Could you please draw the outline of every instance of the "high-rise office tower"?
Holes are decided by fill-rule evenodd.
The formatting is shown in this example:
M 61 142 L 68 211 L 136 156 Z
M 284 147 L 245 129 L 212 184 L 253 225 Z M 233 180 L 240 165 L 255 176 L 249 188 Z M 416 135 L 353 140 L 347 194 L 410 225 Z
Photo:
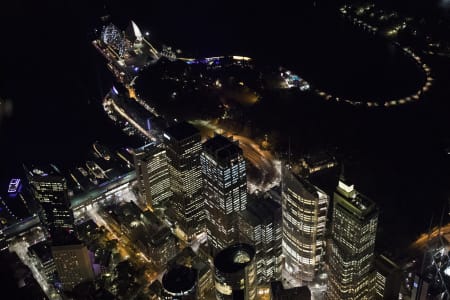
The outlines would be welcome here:
M 41 221 L 48 230 L 50 234 L 54 236 L 61 233 L 65 233 L 73 231 L 74 227 L 74 219 L 72 210 L 70 208 L 70 203 L 68 195 L 66 179 L 61 174 L 57 167 L 53 165 L 43 167 L 32 167 L 29 169 L 25 167 L 26 175 L 29 182 L 32 194 L 35 200 L 39 203 L 42 208 L 40 216 Z
M 157 207 L 162 205 L 171 197 L 169 168 L 165 149 L 152 143 L 135 150 L 134 157 L 134 162 L 138 180 L 139 193 L 145 204 L 151 207 Z
M 323 258 L 325 253 L 325 235 L 327 212 L 329 202 L 329 198 L 327 194 L 303 178 L 296 176 L 288 168 L 283 168 L 282 187 L 282 204 L 283 226 L 283 252 L 286 259 L 285 263 L 287 271 L 291 273 L 294 277 L 305 283 L 313 281 L 316 273 L 323 262 Z
M 221 300 L 231 300 L 235 299 L 244 300 L 252 300 L 256 298 L 256 287 L 257 285 L 255 259 L 255 251 L 254 247 L 248 244 L 240 243 L 228 247 L 219 252 L 214 259 L 214 276 L 216 295 L 216 299 Z
M 169 169 L 171 184 L 171 188 L 173 195 L 171 203 L 171 207 L 173 207 L 178 223 L 184 232 L 189 236 L 202 229 L 204 214 L 204 208 L 202 190 L 202 177 L 200 160 L 200 156 L 202 148 L 200 132 L 193 126 L 185 122 L 180 122 L 165 130 L 164 137 L 169 165 Z
M 234 243 L 237 239 L 237 213 L 245 209 L 247 202 L 247 192 L 246 167 L 242 150 L 237 143 L 221 135 L 217 135 L 204 143 L 203 147 L 204 149 L 201 155 L 201 163 L 204 182 L 205 213 L 208 242 L 211 248 L 213 254 L 226 247 Z
M 398 299 L 399 294 L 402 281 L 402 270 L 397 264 L 387 257 L 383 255 L 378 255 L 375 259 L 374 264 L 376 272 L 375 281 L 375 288 L 374 299 L 381 300 L 394 299 Z
M 66 291 L 71 291 L 77 285 L 83 282 L 94 281 L 94 275 L 87 247 L 80 242 L 71 242 L 65 244 L 52 246 L 52 254 L 56 265 L 56 269 L 63 288 Z
M 354 185 L 347 182 L 341 177 L 333 198 L 332 233 L 331 231 L 332 238 L 331 251 L 328 264 L 330 269 L 327 295 L 327 299 L 349 299 L 347 300 L 373 299 L 373 294 L 374 275 L 373 268 L 374 251 L 378 217 L 378 210 L 375 203 L 355 190 Z
M 257 275 L 258 283 L 267 283 L 280 279 L 282 263 L 281 264 L 282 244 L 281 205 L 272 199 L 267 195 L 258 197 L 249 201 L 246 209 L 240 213 L 239 224 L 240 240 L 253 245 L 256 251 L 255 260 L 257 271 Z

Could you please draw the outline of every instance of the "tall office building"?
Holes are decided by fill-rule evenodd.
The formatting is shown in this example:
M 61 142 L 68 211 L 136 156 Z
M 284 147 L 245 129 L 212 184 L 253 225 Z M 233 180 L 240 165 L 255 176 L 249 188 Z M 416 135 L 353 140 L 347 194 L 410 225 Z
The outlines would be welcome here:
M 45 275 L 45 279 L 50 283 L 54 283 L 57 277 L 56 270 L 56 265 L 52 255 L 51 248 L 51 243 L 48 241 L 43 241 L 29 247 L 28 250 L 29 254 L 34 258 L 37 263 L 37 267 L 41 274 Z
M 255 259 L 258 283 L 267 283 L 280 279 L 282 263 L 281 264 L 282 244 L 281 205 L 273 200 L 267 195 L 258 197 L 249 201 L 246 209 L 240 213 L 239 224 L 240 240 L 253 245 L 256 252 Z
M 203 144 L 204 149 L 201 155 L 201 163 L 204 182 L 205 212 L 208 242 L 214 255 L 220 250 L 234 243 L 237 239 L 237 213 L 246 209 L 247 199 L 246 167 L 242 150 L 237 143 L 221 135 L 216 135 Z
M 200 132 L 193 126 L 185 122 L 180 122 L 165 130 L 164 137 L 169 165 L 169 169 L 171 184 L 171 188 L 173 195 L 171 203 L 177 218 L 178 223 L 185 233 L 191 235 L 202 229 L 204 217 L 204 208 L 202 190 L 202 177 L 200 160 L 200 156 L 202 148 Z
M 234 299 L 243 300 L 252 300 L 256 298 L 256 287 L 257 285 L 255 259 L 255 251 L 254 247 L 248 244 L 240 243 L 228 247 L 219 252 L 214 259 L 214 277 L 216 293 L 216 299 L 221 300 L 230 300 Z
M 378 211 L 374 202 L 357 192 L 354 187 L 341 178 L 338 183 L 338 186 L 334 194 L 333 204 L 332 227 L 332 240 L 331 251 L 328 264 L 330 269 L 327 295 L 327 299 L 349 299 L 347 300 L 373 299 L 373 292 L 374 276 L 373 267 L 374 251 L 378 217 Z
M 402 269 L 394 262 L 390 259 L 383 255 L 378 255 L 375 259 L 374 264 L 376 272 L 375 281 L 375 288 L 374 299 L 380 300 L 385 299 L 398 299 L 399 294 L 402 281 Z
M 40 205 L 42 209 L 40 213 L 41 222 L 45 225 L 50 234 L 54 236 L 57 234 L 71 232 L 74 228 L 74 219 L 72 210 L 70 208 L 70 203 L 68 195 L 66 179 L 61 174 L 57 167 L 53 165 L 42 167 L 32 167 L 29 169 L 25 167 L 26 175 L 29 182 L 32 194 L 34 198 Z
M 327 194 L 306 180 L 293 174 L 289 169 L 283 167 L 282 188 L 282 206 L 283 228 L 283 252 L 286 259 L 285 261 L 286 269 L 297 279 L 305 283 L 313 281 L 315 275 L 323 261 L 325 253 L 325 234 L 327 213 L 329 202 L 329 198 Z
M 139 193 L 145 204 L 151 207 L 157 207 L 162 205 L 171 197 L 169 168 L 165 149 L 152 143 L 135 150 L 134 157 L 134 162 L 138 180 Z
M 87 247 L 83 244 L 79 242 L 73 242 L 65 244 L 52 246 L 52 252 L 56 267 L 57 272 L 63 288 L 66 291 L 71 291 L 77 285 L 83 282 L 94 281 L 94 275 Z

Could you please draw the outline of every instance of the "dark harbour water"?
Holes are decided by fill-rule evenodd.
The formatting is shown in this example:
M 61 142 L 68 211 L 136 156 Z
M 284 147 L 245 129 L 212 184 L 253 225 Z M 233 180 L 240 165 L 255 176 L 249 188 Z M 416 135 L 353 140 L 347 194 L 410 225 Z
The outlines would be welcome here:
M 9 177 L 21 175 L 21 161 L 40 162 L 50 161 L 68 167 L 83 157 L 93 141 L 99 140 L 111 145 L 123 145 L 129 142 L 102 112 L 101 99 L 112 83 L 102 58 L 91 45 L 92 29 L 99 24 L 98 17 L 107 13 L 122 27 L 131 19 L 150 32 L 152 41 L 173 46 L 195 56 L 207 56 L 221 54 L 240 54 L 254 57 L 260 62 L 288 67 L 321 88 L 346 96 L 379 97 L 408 94 L 423 80 L 415 65 L 384 42 L 352 27 L 317 1 L 319 8 L 313 9 L 310 2 L 300 6 L 281 1 L 258 6 L 231 1 L 185 3 L 180 1 L 171 2 L 109 1 L 105 10 L 102 2 L 74 1 L 16 1 L 12 4 L 0 4 L 0 29 L 5 46 L 0 51 L 0 96 L 10 97 L 15 105 L 13 115 L 0 124 L 0 181 L 4 185 Z M 434 59 L 429 62 L 438 79 L 428 97 L 419 103 L 389 110 L 368 110 L 300 98 L 279 105 L 267 121 L 267 125 L 283 129 L 297 143 L 307 149 L 313 149 L 319 145 L 337 145 L 350 163 L 347 169 L 359 189 L 377 202 L 381 207 L 379 245 L 397 248 L 405 245 L 427 227 L 432 214 L 438 215 L 448 196 L 450 163 L 444 151 L 450 140 L 449 103 L 450 91 L 448 86 L 450 63 L 443 59 Z M 432 14 L 439 6 L 431 5 L 427 8 Z M 418 0 L 418 7 L 424 4 Z

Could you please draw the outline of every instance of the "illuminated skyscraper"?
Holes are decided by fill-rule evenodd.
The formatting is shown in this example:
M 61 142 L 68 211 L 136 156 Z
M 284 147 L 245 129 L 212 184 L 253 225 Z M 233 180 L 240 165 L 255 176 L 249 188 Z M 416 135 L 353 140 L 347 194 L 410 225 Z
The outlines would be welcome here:
M 313 281 L 316 273 L 323 262 L 323 258 L 325 253 L 325 231 L 327 212 L 329 201 L 329 197 L 321 190 L 306 180 L 293 174 L 287 168 L 283 168 L 282 195 L 283 235 L 283 252 L 286 258 L 286 268 L 292 275 L 303 282 L 307 283 Z
M 139 192 L 141 197 L 148 206 L 153 207 L 157 207 L 162 205 L 171 197 L 169 168 L 166 154 L 166 150 L 162 147 L 154 144 L 149 144 L 141 148 L 135 150 L 134 160 L 138 181 Z
M 341 178 L 339 181 L 337 189 L 334 194 L 333 205 L 332 232 L 332 242 L 328 265 L 330 270 L 327 294 L 327 299 L 349 299 L 347 300 L 373 299 L 374 274 L 373 269 L 374 251 L 378 217 L 378 211 L 374 202 L 359 193 L 355 190 L 354 185 L 350 185 Z
M 202 190 L 202 176 L 200 160 L 200 156 L 202 148 L 200 132 L 190 124 L 185 122 L 181 122 L 167 129 L 164 135 L 164 142 L 166 146 L 167 155 L 169 163 L 169 169 L 171 184 L 171 189 L 173 193 L 171 204 L 175 212 L 180 227 L 189 235 L 190 235 L 201 229 L 204 216 L 204 208 Z
M 235 299 L 242 300 L 254 300 L 256 297 L 256 291 L 257 281 L 256 276 L 255 253 L 254 247 L 248 244 L 240 243 L 228 247 L 219 252 L 214 258 L 214 279 L 215 283 L 216 299 L 221 300 L 231 300 Z
M 245 209 L 247 202 L 247 192 L 246 167 L 242 150 L 237 143 L 221 135 L 217 135 L 204 143 L 204 149 L 201 155 L 201 163 L 204 182 L 204 188 L 206 223 L 209 244 L 214 255 L 220 250 L 234 243 L 237 239 L 237 213 Z
M 65 179 L 61 174 L 57 167 L 53 165 L 50 165 L 45 167 L 33 167 L 30 169 L 25 168 L 26 173 L 34 199 L 37 200 L 42 208 L 40 215 L 41 222 L 44 224 L 51 235 L 56 235 L 57 233 L 74 231 L 74 219 L 72 210 L 70 208 L 70 202 L 68 198 L 67 184 Z
M 253 245 L 256 251 L 255 260 L 257 271 L 257 275 L 258 283 L 268 283 L 272 281 L 279 280 L 281 275 L 282 234 L 281 205 L 268 197 L 258 197 L 249 201 L 246 209 L 240 213 L 239 224 L 240 240 Z
M 78 243 L 72 243 L 65 245 L 60 245 L 52 246 L 52 252 L 55 263 L 57 272 L 63 288 L 66 291 L 71 291 L 76 285 L 80 283 L 94 280 L 94 275 L 87 247 L 81 243 L 77 242 Z

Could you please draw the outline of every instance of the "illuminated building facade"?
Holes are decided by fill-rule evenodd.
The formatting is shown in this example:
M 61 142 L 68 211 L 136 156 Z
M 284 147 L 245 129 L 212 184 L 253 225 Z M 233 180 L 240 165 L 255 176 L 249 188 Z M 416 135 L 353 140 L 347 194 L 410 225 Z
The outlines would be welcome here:
M 144 199 L 145 204 L 151 207 L 157 207 L 163 205 L 171 196 L 169 168 L 165 149 L 160 146 L 156 146 L 155 144 L 149 144 L 136 150 L 134 154 L 134 162 L 136 170 L 136 175 L 138 179 L 138 184 L 140 196 Z
M 56 166 L 52 165 L 44 167 L 33 167 L 29 170 L 25 167 L 26 174 L 28 179 L 33 197 L 40 205 L 42 209 L 39 215 L 42 223 L 44 224 L 51 235 L 63 232 L 71 232 L 74 228 L 74 219 L 72 210 L 70 208 L 70 203 L 68 195 L 66 179 L 62 175 Z
M 255 258 L 255 262 L 257 270 L 257 274 L 258 284 L 267 283 L 280 279 L 282 263 L 281 264 L 282 244 L 281 205 L 273 200 L 269 197 L 260 197 L 250 200 L 246 209 L 240 213 L 239 224 L 240 240 L 253 245 L 256 251 Z
M 251 300 L 256 299 L 256 285 L 257 287 L 255 256 L 255 251 L 254 247 L 248 244 L 241 243 L 230 246 L 224 249 L 217 254 L 214 259 L 214 275 L 216 299 L 221 300 L 230 300 L 234 299 Z
M 185 122 L 181 122 L 167 129 L 164 134 L 164 142 L 166 146 L 167 155 L 169 163 L 169 170 L 171 183 L 171 188 L 173 195 L 171 205 L 175 212 L 178 223 L 184 232 L 190 235 L 201 230 L 204 218 L 204 208 L 202 190 L 202 176 L 200 160 L 200 156 L 202 149 L 200 132 L 190 124 Z
M 327 295 L 327 299 L 347 299 L 351 300 L 362 299 L 373 299 L 374 274 L 373 269 L 374 251 L 378 217 L 378 211 L 374 202 L 357 192 L 354 187 L 341 178 L 334 194 L 333 205 L 332 228 L 332 239 L 331 252 L 329 256 L 329 277 Z
M 94 281 L 94 275 L 87 247 L 81 243 L 75 243 L 73 244 L 52 246 L 52 252 L 56 267 L 57 272 L 63 288 L 66 291 L 71 291 L 77 284 L 88 281 Z
M 283 247 L 283 252 L 286 259 L 285 264 L 288 271 L 296 278 L 306 283 L 313 281 L 316 273 L 323 262 L 323 258 L 325 254 L 325 241 L 326 219 L 329 202 L 329 198 L 327 194 L 306 180 L 295 175 L 287 168 L 283 168 L 282 189 Z
M 221 135 L 217 135 L 204 143 L 203 147 L 204 149 L 201 155 L 201 163 L 204 182 L 205 212 L 205 216 L 208 240 L 210 246 L 213 254 L 226 247 L 234 243 L 237 239 L 238 232 L 237 228 L 237 213 L 245 209 L 247 202 L 247 192 L 246 169 L 245 161 L 243 155 L 242 150 L 237 143 Z

